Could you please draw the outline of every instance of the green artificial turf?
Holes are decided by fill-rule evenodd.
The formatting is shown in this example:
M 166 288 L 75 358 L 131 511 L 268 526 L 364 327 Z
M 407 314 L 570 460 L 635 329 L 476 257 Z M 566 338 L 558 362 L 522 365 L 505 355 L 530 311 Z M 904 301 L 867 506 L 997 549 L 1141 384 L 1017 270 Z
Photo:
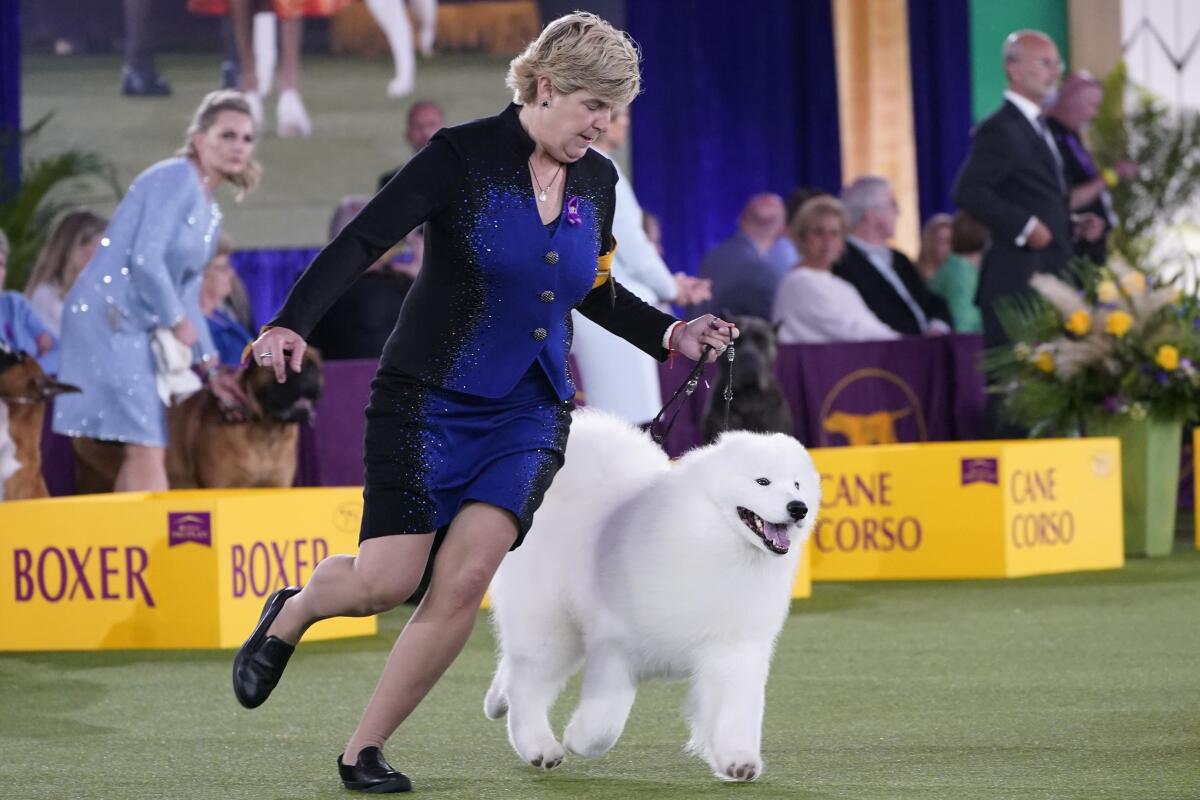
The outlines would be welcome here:
M 506 742 L 503 724 L 485 720 L 480 707 L 493 667 L 494 641 L 484 618 L 458 661 L 388 747 L 389 758 L 410 774 L 421 796 L 449 798 L 853 798 L 933 798 L 1183 800 L 1200 796 L 1200 557 L 1183 540 L 1171 559 L 1131 561 L 1123 571 L 988 582 L 817 584 L 813 599 L 796 602 L 779 643 L 770 681 L 764 736 L 765 775 L 752 785 L 721 785 L 698 760 L 682 754 L 681 684 L 644 685 L 623 737 L 611 754 L 593 762 L 572 757 L 550 774 L 519 764 Z M 343 797 L 333 761 L 355 723 L 407 610 L 383 616 L 377 637 L 303 645 L 281 686 L 266 705 L 252 713 L 237 706 L 230 688 L 230 651 L 0 654 L 0 798 L 190 798 L 215 800 Z M 574 681 L 553 714 L 560 731 L 578 690 Z

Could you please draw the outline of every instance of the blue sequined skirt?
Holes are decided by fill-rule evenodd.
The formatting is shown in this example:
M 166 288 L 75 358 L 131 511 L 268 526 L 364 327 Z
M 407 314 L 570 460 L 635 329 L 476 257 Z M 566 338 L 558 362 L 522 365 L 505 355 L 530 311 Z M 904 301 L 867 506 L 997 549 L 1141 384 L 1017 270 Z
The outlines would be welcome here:
M 489 399 L 443 389 L 384 367 L 372 382 L 364 445 L 365 476 L 364 507 L 359 541 L 385 535 L 443 532 L 465 501 L 481 501 L 509 511 L 518 523 L 518 537 L 513 549 L 521 544 L 537 509 L 563 461 L 573 403 L 560 401 L 541 367 L 536 361 L 506 398 Z

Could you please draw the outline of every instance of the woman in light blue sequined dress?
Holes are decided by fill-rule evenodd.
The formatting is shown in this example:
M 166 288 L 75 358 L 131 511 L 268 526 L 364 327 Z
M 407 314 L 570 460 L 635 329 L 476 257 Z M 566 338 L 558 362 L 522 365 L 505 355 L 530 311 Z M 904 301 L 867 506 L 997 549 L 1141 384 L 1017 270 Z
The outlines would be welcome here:
M 60 378 L 81 388 L 82 393 L 57 398 L 53 430 L 63 434 L 124 443 L 122 464 L 116 478 L 116 491 L 167 489 L 164 455 L 167 440 L 166 407 L 160 398 L 151 341 L 156 331 L 167 330 L 193 351 L 193 362 L 221 401 L 232 404 L 243 400 L 235 379 L 216 370 L 215 350 L 198 302 L 204 267 L 216 248 L 222 216 L 212 194 L 219 184 L 229 181 L 243 194 L 255 185 L 262 170 L 252 158 L 255 131 L 244 96 L 226 90 L 208 94 L 196 112 L 178 157 L 161 161 L 138 176 L 119 205 L 96 252 L 65 299 Z

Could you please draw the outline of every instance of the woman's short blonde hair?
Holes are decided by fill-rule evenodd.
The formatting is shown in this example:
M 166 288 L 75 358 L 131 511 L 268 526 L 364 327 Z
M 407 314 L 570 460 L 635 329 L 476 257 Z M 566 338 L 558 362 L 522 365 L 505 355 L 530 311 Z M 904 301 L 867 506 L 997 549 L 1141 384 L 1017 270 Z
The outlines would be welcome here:
M 217 90 L 208 93 L 197 108 L 186 132 L 183 146 L 177 151 L 177 155 L 192 158 L 197 156 L 192 140 L 193 135 L 207 131 L 216 121 L 222 111 L 235 111 L 253 118 L 249 104 L 242 93 L 234 90 Z M 263 169 L 260 163 L 251 158 L 240 174 L 225 176 L 237 189 L 237 197 L 239 201 L 255 188 L 262 177 Z
M 634 42 L 624 33 L 594 14 L 576 11 L 552 21 L 524 51 L 510 62 L 505 84 L 513 91 L 514 103 L 531 104 L 536 100 L 538 79 L 543 76 L 549 78 L 554 90 L 562 94 L 585 90 L 614 107 L 628 105 L 640 91 L 639 53 Z
M 789 226 L 789 233 L 797 247 L 802 247 L 803 241 L 821 219 L 828 217 L 834 217 L 839 221 L 844 237 L 847 230 L 847 221 L 845 211 L 842 203 L 834 197 L 827 195 L 822 195 L 810 199 L 802 204 L 793 217 Z

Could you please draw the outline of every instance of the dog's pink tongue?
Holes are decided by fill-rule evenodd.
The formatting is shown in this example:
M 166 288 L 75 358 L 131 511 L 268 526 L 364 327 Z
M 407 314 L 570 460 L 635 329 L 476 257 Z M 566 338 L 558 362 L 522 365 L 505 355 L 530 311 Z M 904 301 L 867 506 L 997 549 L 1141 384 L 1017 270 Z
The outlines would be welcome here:
M 786 525 L 766 522 L 765 525 L 765 533 L 769 541 L 777 547 L 785 550 L 790 547 L 790 539 L 788 535 Z

